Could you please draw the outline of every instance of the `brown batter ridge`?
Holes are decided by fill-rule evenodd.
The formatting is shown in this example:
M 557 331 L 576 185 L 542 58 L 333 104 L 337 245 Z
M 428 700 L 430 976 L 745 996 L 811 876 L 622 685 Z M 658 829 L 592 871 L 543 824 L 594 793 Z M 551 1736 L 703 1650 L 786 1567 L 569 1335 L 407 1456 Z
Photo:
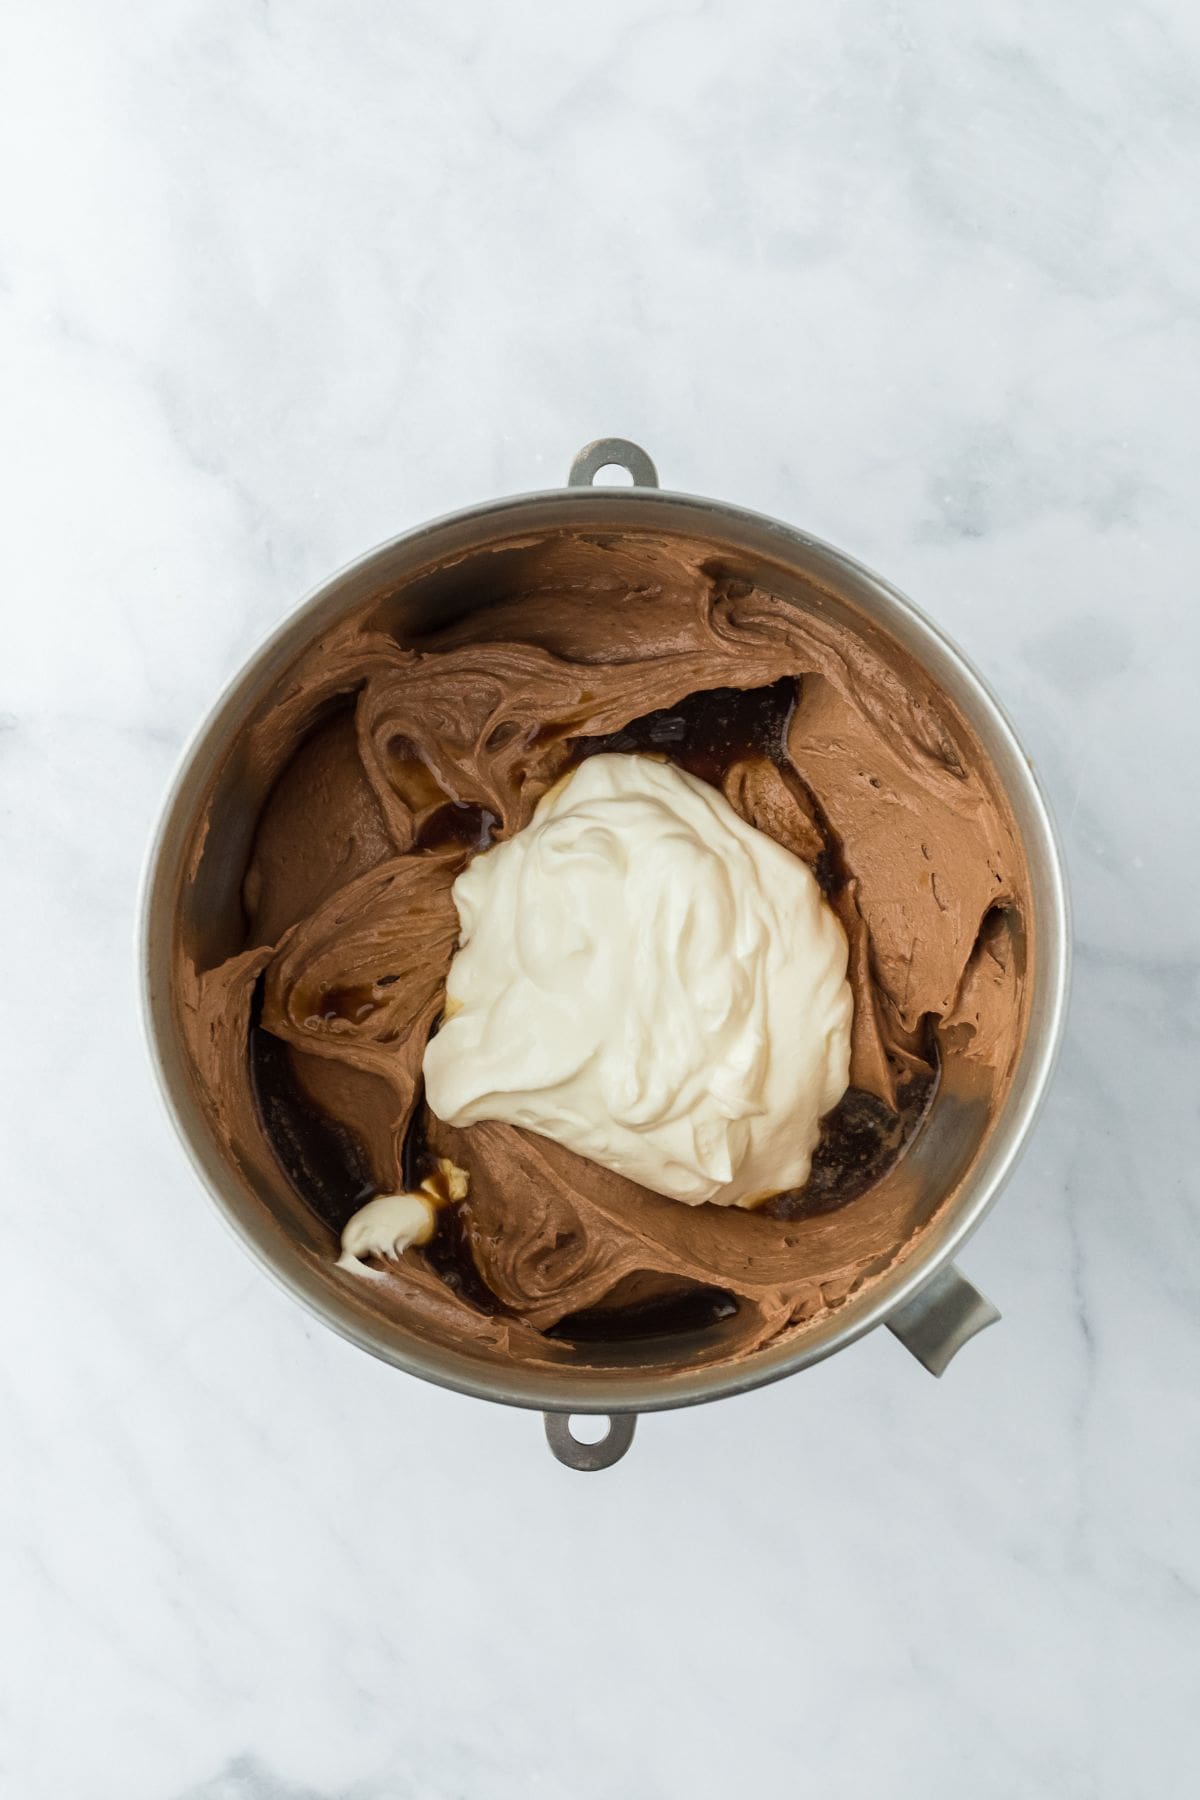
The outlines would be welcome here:
M 278 1192 L 283 1213 L 299 1191 L 312 1217 L 311 1254 L 332 1264 L 342 1224 L 367 1197 L 411 1184 L 420 1159 L 445 1154 L 470 1172 L 470 1193 L 426 1250 L 412 1250 L 370 1282 L 366 1300 L 421 1334 L 515 1358 L 565 1361 L 617 1306 L 636 1319 L 696 1296 L 722 1326 L 713 1358 L 744 1355 L 837 1305 L 897 1258 L 921 1220 L 872 1181 L 872 1146 L 896 1149 L 918 1119 L 944 1054 L 978 1070 L 978 1091 L 996 1103 L 1020 1040 L 1026 873 L 1012 822 L 967 728 L 916 667 L 836 622 L 815 588 L 809 610 L 713 568 L 701 552 L 671 541 L 577 557 L 564 539 L 526 590 L 481 606 L 449 630 L 409 643 L 385 629 L 387 608 L 367 610 L 310 647 L 236 749 L 266 799 L 243 877 L 244 945 L 209 968 L 181 932 L 175 982 L 181 1022 L 209 1121 L 249 1178 Z M 686 757 L 677 717 L 702 716 L 706 695 L 761 689 L 779 742 L 710 744 L 692 770 L 719 784 L 738 813 L 812 865 L 847 932 L 855 1006 L 850 1091 L 806 1190 L 756 1211 L 679 1205 L 515 1127 L 490 1122 L 455 1131 L 428 1115 L 421 1098 L 422 1053 L 439 1016 L 458 927 L 450 887 L 471 854 L 527 825 L 538 799 L 579 756 L 604 746 Z M 664 716 L 659 734 L 620 736 L 649 715 Z M 846 1202 L 853 1155 L 867 1191 Z M 330 1279 L 363 1286 L 363 1277 L 330 1269 Z

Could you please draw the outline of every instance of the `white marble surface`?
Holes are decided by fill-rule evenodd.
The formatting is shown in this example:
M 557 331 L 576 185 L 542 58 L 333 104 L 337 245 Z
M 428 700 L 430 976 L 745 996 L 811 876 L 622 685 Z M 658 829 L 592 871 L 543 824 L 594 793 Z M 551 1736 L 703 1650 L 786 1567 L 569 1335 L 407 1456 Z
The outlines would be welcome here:
M 0 1792 L 17 1800 L 646 1800 L 777 1793 L 934 1800 L 1193 1795 L 1200 1749 L 1200 1338 L 1197 1093 L 1198 441 L 1200 22 L 1188 0 L 1055 4 L 545 5 L 19 0 L 5 12 L 0 310 L 5 368 L 0 776 L 4 1164 L 0 1290 Z M 1076 895 L 1078 955 L 1072 1030 L 1051 1104 L 1016 1180 L 963 1262 L 1006 1315 L 936 1384 L 883 1332 L 801 1378 L 740 1401 L 647 1421 L 619 1471 L 584 1479 L 552 1464 L 537 1419 L 448 1396 L 372 1362 L 311 1321 L 257 1273 L 205 1203 L 157 1108 L 136 1027 L 131 944 L 135 884 L 148 831 L 178 749 L 222 681 L 310 584 L 374 541 L 457 504 L 558 481 L 578 444 L 609 431 L 644 441 L 669 485 L 717 494 L 796 521 L 861 555 L 919 598 L 986 669 L 1024 732 L 1064 827 Z

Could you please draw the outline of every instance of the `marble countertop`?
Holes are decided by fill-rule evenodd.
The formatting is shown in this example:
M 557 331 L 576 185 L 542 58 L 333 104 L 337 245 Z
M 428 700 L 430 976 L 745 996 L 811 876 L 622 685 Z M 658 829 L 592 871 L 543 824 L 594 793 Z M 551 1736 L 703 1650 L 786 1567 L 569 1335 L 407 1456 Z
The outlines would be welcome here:
M 817 1792 L 826 1800 L 1114 1800 L 1194 1794 L 1200 1746 L 1200 1324 L 1197 1092 L 1200 444 L 1200 14 L 1182 0 L 1132 5 L 782 4 L 434 5 L 22 0 L 6 14 L 0 121 L 9 172 L 0 241 L 5 406 L 4 653 L 0 660 L 0 911 L 5 943 L 0 1230 L 0 1792 L 17 1800 L 638 1800 Z M 257 1272 L 205 1202 L 160 1112 L 138 1035 L 131 942 L 138 867 L 176 755 L 218 688 L 307 587 L 370 544 L 459 504 L 559 482 L 580 443 L 609 432 L 644 442 L 669 486 L 717 495 L 793 521 L 859 555 L 917 598 L 982 667 L 1011 710 L 1053 800 L 1071 863 L 1078 943 L 1072 1024 L 1056 1084 L 1028 1156 L 962 1264 L 1005 1314 L 935 1383 L 882 1331 L 803 1376 L 738 1401 L 646 1420 L 620 1469 L 584 1479 L 551 1462 L 538 1419 L 445 1394 L 372 1361 L 312 1321 Z

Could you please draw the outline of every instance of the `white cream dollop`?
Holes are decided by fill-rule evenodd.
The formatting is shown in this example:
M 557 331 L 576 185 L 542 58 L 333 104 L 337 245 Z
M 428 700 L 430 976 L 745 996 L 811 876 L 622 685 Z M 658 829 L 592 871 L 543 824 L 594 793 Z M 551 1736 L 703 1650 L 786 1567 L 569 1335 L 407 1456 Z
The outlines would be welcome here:
M 354 1213 L 342 1231 L 338 1266 L 352 1272 L 370 1274 L 375 1272 L 362 1259 L 369 1256 L 395 1260 L 409 1247 L 426 1243 L 434 1233 L 437 1206 L 464 1198 L 468 1190 L 468 1175 L 448 1159 L 439 1159 L 436 1173 L 423 1181 L 418 1191 L 378 1195 Z
M 445 1021 L 425 1050 L 426 1099 L 437 1116 L 456 1126 L 497 1119 L 539 1133 L 659 1193 L 685 1202 L 748 1206 L 806 1181 L 822 1117 L 847 1089 L 852 1008 L 845 936 L 806 864 L 739 817 L 719 792 L 671 765 L 641 756 L 606 754 L 589 759 L 541 800 L 528 827 L 474 859 L 453 885 L 461 938 L 448 975 Z

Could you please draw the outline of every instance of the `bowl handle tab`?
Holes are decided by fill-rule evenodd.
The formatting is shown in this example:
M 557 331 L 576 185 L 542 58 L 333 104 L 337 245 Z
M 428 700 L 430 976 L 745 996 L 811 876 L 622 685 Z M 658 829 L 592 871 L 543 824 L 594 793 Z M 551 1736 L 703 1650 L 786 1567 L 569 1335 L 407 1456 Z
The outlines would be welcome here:
M 891 1313 L 886 1320 L 888 1327 L 918 1361 L 935 1376 L 941 1376 L 952 1359 L 967 1341 L 984 1328 L 1000 1319 L 1000 1312 L 951 1264 L 942 1270 L 910 1299 Z
M 572 462 L 567 485 L 574 487 L 588 487 L 594 485 L 595 477 L 601 469 L 611 466 L 622 468 L 629 474 L 635 487 L 658 488 L 659 482 L 655 465 L 645 450 L 631 441 L 616 437 L 597 439 L 582 448 Z
M 623 1457 L 633 1440 L 637 1415 L 632 1413 L 608 1415 L 608 1433 L 597 1442 L 582 1442 L 571 1432 L 570 1424 L 572 1415 L 564 1412 L 549 1412 L 544 1415 L 546 1436 L 551 1452 L 565 1466 L 584 1472 L 594 1472 L 611 1466 Z

